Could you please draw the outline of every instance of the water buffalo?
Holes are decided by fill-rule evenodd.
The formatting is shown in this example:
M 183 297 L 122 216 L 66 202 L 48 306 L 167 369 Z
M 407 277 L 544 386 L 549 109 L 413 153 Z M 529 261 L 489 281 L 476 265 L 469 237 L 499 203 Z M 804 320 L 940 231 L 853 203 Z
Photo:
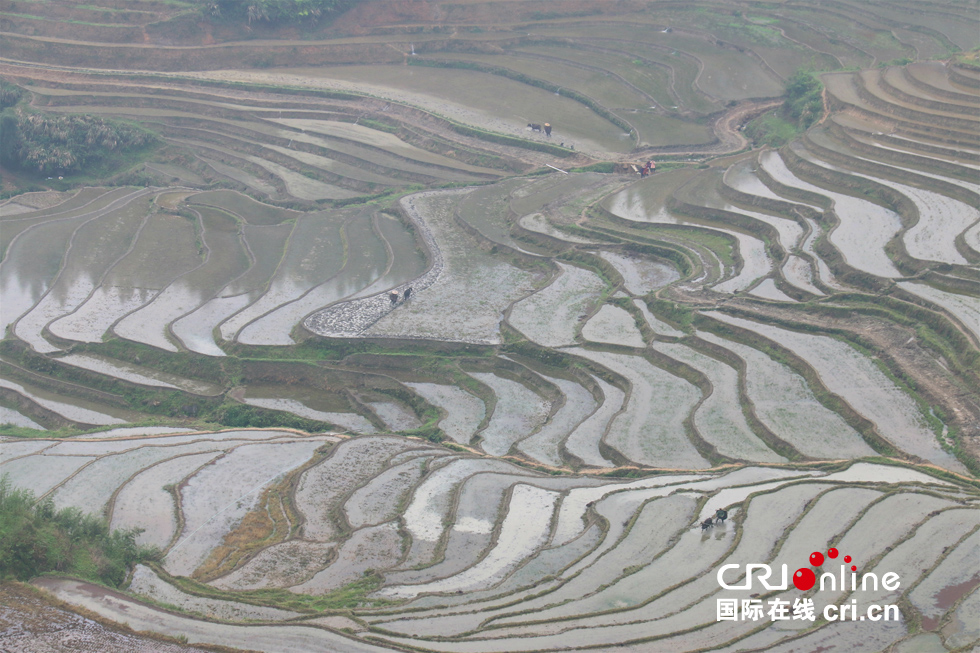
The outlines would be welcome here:
M 412 287 L 407 287 L 404 293 L 404 299 L 407 300 L 409 299 L 412 293 Z
M 526 126 L 529 128 L 533 131 L 535 132 L 539 132 L 543 129 L 542 128 L 540 124 L 530 123 Z
M 712 527 L 713 523 L 712 519 L 709 517 L 701 523 L 701 527 L 703 531 L 708 529 Z

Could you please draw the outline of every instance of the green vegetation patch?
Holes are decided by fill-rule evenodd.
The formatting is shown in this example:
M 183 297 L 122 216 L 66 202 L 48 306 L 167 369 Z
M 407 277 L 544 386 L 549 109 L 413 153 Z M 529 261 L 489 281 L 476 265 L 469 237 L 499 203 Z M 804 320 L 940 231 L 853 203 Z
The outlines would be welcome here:
M 129 123 L 88 115 L 47 114 L 17 110 L 0 116 L 0 163 L 45 175 L 64 174 L 81 171 L 85 166 L 108 159 L 112 155 L 133 152 L 157 143 L 156 136 L 148 131 Z
M 765 145 L 776 148 L 786 144 L 798 135 L 799 131 L 796 125 L 788 121 L 781 116 L 782 111 L 769 112 L 750 122 L 745 129 L 745 134 L 757 145 Z
M 300 417 L 287 412 L 270 410 L 250 405 L 235 403 L 228 401 L 217 409 L 209 416 L 210 420 L 221 425 L 236 428 L 287 428 L 311 432 L 322 432 L 335 430 L 334 425 L 324 422 Z
M 124 581 L 130 568 L 136 564 L 158 558 L 159 551 L 135 544 L 141 529 L 110 531 L 107 519 L 83 513 L 77 506 L 56 510 L 50 497 L 39 502 L 31 491 L 12 488 L 7 478 L 3 476 L 0 480 L 0 578 L 25 581 L 49 571 L 67 574 L 117 587 Z
M 158 565 L 150 565 L 159 576 L 179 589 L 188 593 L 203 597 L 247 603 L 303 612 L 320 612 L 370 606 L 378 607 L 391 604 L 392 601 L 381 599 L 368 599 L 367 596 L 381 587 L 382 579 L 380 575 L 370 570 L 361 578 L 328 593 L 320 595 L 299 594 L 283 589 L 266 589 L 230 592 L 221 590 L 188 578 L 171 576 Z
M 250 0 L 246 2 L 239 0 L 213 0 L 199 3 L 205 6 L 201 9 L 213 18 L 225 18 L 235 20 L 245 20 L 249 23 L 261 21 L 272 23 L 285 22 L 302 22 L 314 24 L 329 14 L 345 10 L 354 4 L 357 0 Z
M 15 105 L 21 100 L 24 95 L 23 89 L 13 84 L 0 79 L 0 110 L 2 110 Z
M 746 126 L 745 133 L 756 145 L 767 145 L 771 147 L 779 147 L 787 143 L 821 119 L 824 115 L 823 92 L 823 85 L 814 72 L 800 69 L 787 81 L 783 105 L 774 111 L 766 113 L 752 121 Z
M 800 130 L 804 130 L 822 118 L 824 111 L 822 95 L 823 85 L 812 71 L 798 70 L 789 80 L 786 87 L 783 111 L 787 119 L 793 121 Z

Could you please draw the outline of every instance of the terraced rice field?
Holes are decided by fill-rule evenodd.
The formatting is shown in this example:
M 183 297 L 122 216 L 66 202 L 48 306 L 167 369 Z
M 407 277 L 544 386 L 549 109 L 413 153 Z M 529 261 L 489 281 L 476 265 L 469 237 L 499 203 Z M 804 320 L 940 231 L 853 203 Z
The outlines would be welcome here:
M 211 20 L 189 3 L 119 1 L 105 8 L 53 0 L 0 8 L 3 78 L 26 93 L 14 110 L 129 120 L 157 134 L 157 142 L 117 176 L 40 179 L 51 191 L 9 192 L 6 168 L 0 212 L 0 477 L 54 503 L 104 516 L 114 528 L 136 528 L 161 557 L 135 568 L 119 592 L 55 575 L 34 580 L 46 593 L 106 619 L 197 644 L 266 651 L 850 650 L 972 650 L 980 643 L 977 556 L 980 455 L 980 182 L 976 7 L 966 3 L 787 3 L 767 6 L 731 0 L 690 3 L 366 2 L 300 30 L 254 19 L 246 32 L 234 19 Z M 899 588 L 732 590 L 719 586 L 719 568 L 764 563 L 790 573 L 830 546 L 851 557 L 860 572 L 899 573 Z M 780 147 L 755 146 L 745 125 L 779 108 L 786 83 L 800 67 L 822 70 L 824 118 Z M 717 599 L 814 600 L 816 620 L 718 619 Z M 898 605 L 897 620 L 863 623 L 822 618 L 824 608 L 853 602 Z M 134 641 L 86 627 L 86 638 L 121 650 Z M 24 650 L 14 628 L 0 625 L 0 649 Z M 641 179 L 630 166 L 653 160 L 659 169 Z M 729 518 L 699 529 L 720 508 Z M 20 620 L 5 603 L 0 621 Z
M 831 391 L 840 396 L 852 397 L 850 402 L 859 413 L 876 424 L 879 432 L 893 434 L 893 438 L 905 440 L 898 446 L 916 449 L 915 454 L 927 460 L 955 469 L 959 466 L 941 447 L 918 408 L 901 387 L 893 385 L 871 361 L 846 344 L 826 336 L 814 336 L 718 314 L 716 318 L 734 325 L 754 331 L 788 348 L 809 363 Z
M 581 318 L 590 313 L 594 305 L 600 299 L 604 286 L 602 279 L 590 271 L 572 266 L 560 265 L 558 277 L 546 288 L 515 304 L 511 310 L 510 323 L 534 342 L 549 347 L 574 344 L 576 327 Z
M 762 352 L 736 342 L 726 340 L 702 331 L 698 336 L 734 352 L 746 363 L 746 393 L 760 419 L 779 437 L 806 455 L 818 458 L 832 458 L 838 455 L 856 456 L 869 455 L 872 451 L 856 432 L 838 415 L 822 406 L 814 397 L 804 379 Z M 813 431 L 820 432 L 821 438 L 817 439 L 807 436 Z
M 143 469 L 147 488 L 180 478 L 182 502 L 162 491 L 185 525 L 176 539 L 173 520 L 142 520 L 148 540 L 168 543 L 164 566 L 138 567 L 127 594 L 111 602 L 91 601 L 84 583 L 50 578 L 41 584 L 55 595 L 111 618 L 125 610 L 137 624 L 156 623 L 158 632 L 173 633 L 187 627 L 198 642 L 237 642 L 233 623 L 258 619 L 252 641 L 264 646 L 282 631 L 321 646 L 384 646 L 412 641 L 434 649 L 528 650 L 560 646 L 570 636 L 600 646 L 648 630 L 653 643 L 672 638 L 678 620 L 698 618 L 717 643 L 749 642 L 762 636 L 756 629 L 720 627 L 714 618 L 714 599 L 722 595 L 712 572 L 718 565 L 763 560 L 776 565 L 800 566 L 813 544 L 804 527 L 811 522 L 837 525 L 833 541 L 869 571 L 893 570 L 902 577 L 902 590 L 895 595 L 855 593 L 859 600 L 894 600 L 909 593 L 912 608 L 931 624 L 960 609 L 961 602 L 935 598 L 940 589 L 970 578 L 966 561 L 976 548 L 976 498 L 968 486 L 902 468 L 860 463 L 811 472 L 748 467 L 736 471 L 656 476 L 640 480 L 554 478 L 491 459 L 454 454 L 437 447 L 380 435 L 343 440 L 278 432 L 251 431 L 135 439 L 105 438 L 51 446 L 73 446 L 93 460 L 110 461 L 124 445 L 132 452 L 153 449 L 167 452 L 167 460 Z M 309 464 L 292 467 L 299 476 L 295 505 L 307 526 L 207 578 L 212 590 L 204 594 L 167 573 L 178 564 L 196 564 L 227 552 L 219 546 L 230 527 L 224 516 L 188 536 L 200 514 L 201 488 L 213 481 L 228 498 L 249 489 L 257 497 L 279 481 L 265 448 L 291 445 L 323 450 Z M 369 561 L 380 580 L 353 613 L 354 631 L 318 627 L 313 614 L 263 605 L 244 589 L 260 568 L 265 586 L 328 593 L 343 579 L 357 580 L 361 571 L 343 571 L 358 561 Z M 715 507 L 727 507 L 733 520 L 704 532 L 690 528 Z M 161 622 L 161 613 L 138 607 L 139 596 L 163 601 L 184 611 Z M 834 627 L 828 624 L 811 631 L 773 630 L 770 641 L 788 643 Z M 127 520 L 128 488 L 105 509 Z M 395 510 L 376 511 L 380 497 L 411 497 Z M 816 607 L 853 595 L 817 591 Z M 3 465 L 23 467 L 43 452 L 25 453 Z M 119 475 L 117 482 L 135 490 L 138 476 Z M 956 545 L 951 549 L 929 534 L 942 531 Z M 232 508 L 247 511 L 256 504 L 239 498 Z M 299 553 L 307 566 L 301 571 L 290 567 Z M 238 478 L 233 484 L 217 479 L 229 472 Z M 449 543 L 442 561 L 437 542 Z M 536 587 L 536 597 L 514 603 Z M 595 538 L 593 523 L 607 525 Z M 784 542 L 784 531 L 795 523 L 793 534 Z M 897 509 L 909 519 L 891 519 Z M 195 620 L 208 614 L 219 622 Z M 783 590 L 791 601 L 798 590 Z
M 715 359 L 680 344 L 657 344 L 656 350 L 690 366 L 702 374 L 710 384 L 712 391 L 709 397 L 702 402 L 695 412 L 694 424 L 700 434 L 722 455 L 732 458 L 773 462 L 780 461 L 782 457 L 771 451 L 751 430 L 740 410 L 733 410 L 742 403 L 734 393 L 738 387 L 736 371 Z
M 665 467 L 674 468 L 697 469 L 709 466 L 689 440 L 685 422 L 700 397 L 698 389 L 654 365 L 642 357 L 575 349 L 576 354 L 594 361 L 626 379 L 631 390 L 626 408 L 609 428 L 605 442 L 628 459 L 645 465 L 657 459 Z

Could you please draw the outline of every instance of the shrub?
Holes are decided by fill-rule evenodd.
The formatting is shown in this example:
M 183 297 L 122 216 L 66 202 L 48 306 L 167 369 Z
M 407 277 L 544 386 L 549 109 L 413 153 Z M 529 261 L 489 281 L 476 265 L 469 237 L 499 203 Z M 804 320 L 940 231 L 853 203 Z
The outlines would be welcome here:
M 22 139 L 16 117 L 8 113 L 0 116 L 0 164 L 16 166 L 19 162 L 19 153 L 22 148 Z
M 110 531 L 107 519 L 86 513 L 75 507 L 56 510 L 50 498 L 37 502 L 32 491 L 12 488 L 6 476 L 0 479 L 0 578 L 26 581 L 42 573 L 55 571 L 80 577 L 117 587 L 124 581 L 130 568 L 137 563 L 157 558 L 159 554 L 157 550 L 137 545 L 136 538 L 143 530 L 135 529 Z
M 204 3 L 204 12 L 213 17 L 223 17 L 231 19 L 244 19 L 249 23 L 263 21 L 270 23 L 296 21 L 316 24 L 320 19 L 330 13 L 345 9 L 353 4 L 353 0 L 209 0 Z
M 334 430 L 333 425 L 325 422 L 304 418 L 284 412 L 265 409 L 259 407 L 234 403 L 229 403 L 221 406 L 208 416 L 209 421 L 233 428 L 289 428 L 311 432 L 318 432 Z
M 795 124 L 782 118 L 779 111 L 772 111 L 752 121 L 746 126 L 745 133 L 756 145 L 767 145 L 771 147 L 780 147 L 790 141 L 797 136 L 798 132 Z
M 112 153 L 123 152 L 140 148 L 155 142 L 155 136 L 149 132 L 130 124 L 87 115 L 52 115 L 18 110 L 13 116 L 5 115 L 0 123 L 4 163 L 15 165 L 44 174 L 76 171 L 86 164 L 102 159 Z
M 23 96 L 23 91 L 20 87 L 2 80 L 0 80 L 0 110 L 16 105 L 20 101 Z
M 793 120 L 800 130 L 805 130 L 820 119 L 823 114 L 822 83 L 811 72 L 800 69 L 788 81 L 784 96 L 786 100 L 784 106 L 784 112 L 788 118 Z

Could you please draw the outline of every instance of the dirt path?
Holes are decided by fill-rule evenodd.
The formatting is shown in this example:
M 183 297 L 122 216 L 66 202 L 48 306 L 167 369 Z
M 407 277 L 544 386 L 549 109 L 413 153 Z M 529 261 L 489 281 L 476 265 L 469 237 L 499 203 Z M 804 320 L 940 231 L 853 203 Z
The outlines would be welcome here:
M 740 127 L 755 117 L 782 104 L 782 98 L 742 102 L 717 118 L 711 127 L 717 141 L 704 147 L 687 149 L 665 148 L 645 148 L 634 154 L 653 157 L 660 153 L 673 156 L 712 157 L 722 156 L 738 152 L 748 147 L 750 143 L 741 132 Z
M 740 131 L 740 127 L 753 118 L 782 104 L 783 99 L 777 99 L 749 102 L 740 104 L 718 119 L 713 126 L 714 132 L 727 152 L 734 152 L 744 148 L 750 143 Z

